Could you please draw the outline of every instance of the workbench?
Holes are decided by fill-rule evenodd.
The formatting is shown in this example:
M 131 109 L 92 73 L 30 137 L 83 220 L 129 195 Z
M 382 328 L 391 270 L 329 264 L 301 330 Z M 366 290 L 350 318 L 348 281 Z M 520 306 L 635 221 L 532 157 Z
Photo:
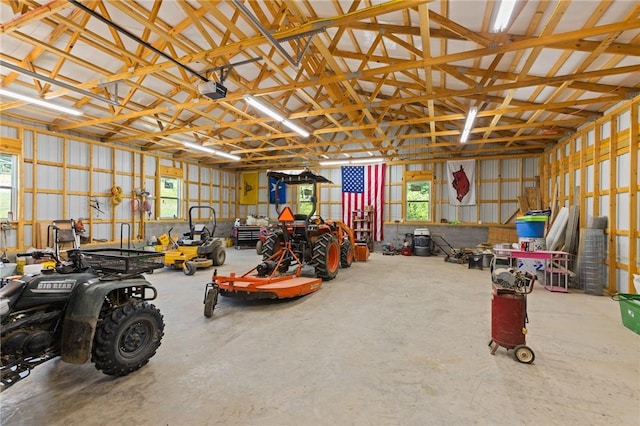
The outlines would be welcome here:
M 498 249 L 494 248 L 494 252 L 497 257 L 504 257 L 509 259 L 512 266 L 515 259 L 527 259 L 540 261 L 543 265 L 542 271 L 544 275 L 543 285 L 546 290 L 554 292 L 559 292 L 568 293 L 568 284 L 570 272 L 568 268 L 570 257 L 569 253 L 562 251 L 546 251 L 542 250 L 534 251 L 524 251 L 513 249 Z

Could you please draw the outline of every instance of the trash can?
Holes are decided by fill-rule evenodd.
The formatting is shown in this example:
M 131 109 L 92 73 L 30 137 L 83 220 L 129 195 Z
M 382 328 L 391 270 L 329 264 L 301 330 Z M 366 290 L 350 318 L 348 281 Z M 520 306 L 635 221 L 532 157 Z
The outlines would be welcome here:
M 415 229 L 413 235 L 413 243 L 414 247 L 413 254 L 416 256 L 429 256 L 432 254 L 433 244 L 431 238 L 429 229 L 425 228 Z

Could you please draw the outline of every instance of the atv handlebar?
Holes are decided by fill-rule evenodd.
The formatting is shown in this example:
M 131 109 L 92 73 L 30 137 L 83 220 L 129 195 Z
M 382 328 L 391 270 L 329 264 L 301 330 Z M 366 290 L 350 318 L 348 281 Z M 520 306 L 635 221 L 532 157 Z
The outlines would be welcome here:
M 34 251 L 26 253 L 17 253 L 16 256 L 19 257 L 31 257 L 35 259 L 39 259 L 45 257 L 49 257 L 56 258 L 56 257 L 55 253 L 48 251 L 40 250 L 36 250 L 38 251 Z

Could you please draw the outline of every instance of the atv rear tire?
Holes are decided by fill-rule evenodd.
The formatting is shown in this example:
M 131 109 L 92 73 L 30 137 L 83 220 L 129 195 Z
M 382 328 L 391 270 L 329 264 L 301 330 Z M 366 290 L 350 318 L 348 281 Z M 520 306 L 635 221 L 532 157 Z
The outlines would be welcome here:
M 328 281 L 334 279 L 338 272 L 341 254 L 337 238 L 332 234 L 327 233 L 319 236 L 313 247 L 313 255 L 312 262 L 315 266 L 316 276 Z
M 224 248 L 220 246 L 214 248 L 211 254 L 210 258 L 213 262 L 213 266 L 218 266 L 223 265 L 226 259 L 226 252 Z
M 352 263 L 354 258 L 353 247 L 349 241 L 344 241 L 340 249 L 340 265 L 342 268 L 346 268 L 350 267 Z
M 150 358 L 155 355 L 157 349 L 161 343 L 164 327 L 163 317 L 158 309 L 153 305 L 145 301 L 129 302 L 111 311 L 98 323 L 94 338 L 92 354 L 92 361 L 97 369 L 108 375 L 117 376 L 125 376 L 147 364 Z
M 274 232 L 268 236 L 262 248 L 262 252 L 263 260 L 265 260 L 269 258 L 282 249 L 284 243 L 284 239 L 283 235 L 279 232 Z

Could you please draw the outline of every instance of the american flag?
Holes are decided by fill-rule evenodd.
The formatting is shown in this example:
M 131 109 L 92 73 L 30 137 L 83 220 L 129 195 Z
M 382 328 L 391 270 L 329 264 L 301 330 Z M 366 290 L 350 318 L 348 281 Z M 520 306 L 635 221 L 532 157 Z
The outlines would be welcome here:
M 352 228 L 356 228 L 352 222 L 352 212 L 356 210 L 364 210 L 365 206 L 373 206 L 374 211 L 373 236 L 374 241 L 383 241 L 383 217 L 384 187 L 386 164 L 377 164 L 368 166 L 342 166 L 342 198 L 343 222 Z

